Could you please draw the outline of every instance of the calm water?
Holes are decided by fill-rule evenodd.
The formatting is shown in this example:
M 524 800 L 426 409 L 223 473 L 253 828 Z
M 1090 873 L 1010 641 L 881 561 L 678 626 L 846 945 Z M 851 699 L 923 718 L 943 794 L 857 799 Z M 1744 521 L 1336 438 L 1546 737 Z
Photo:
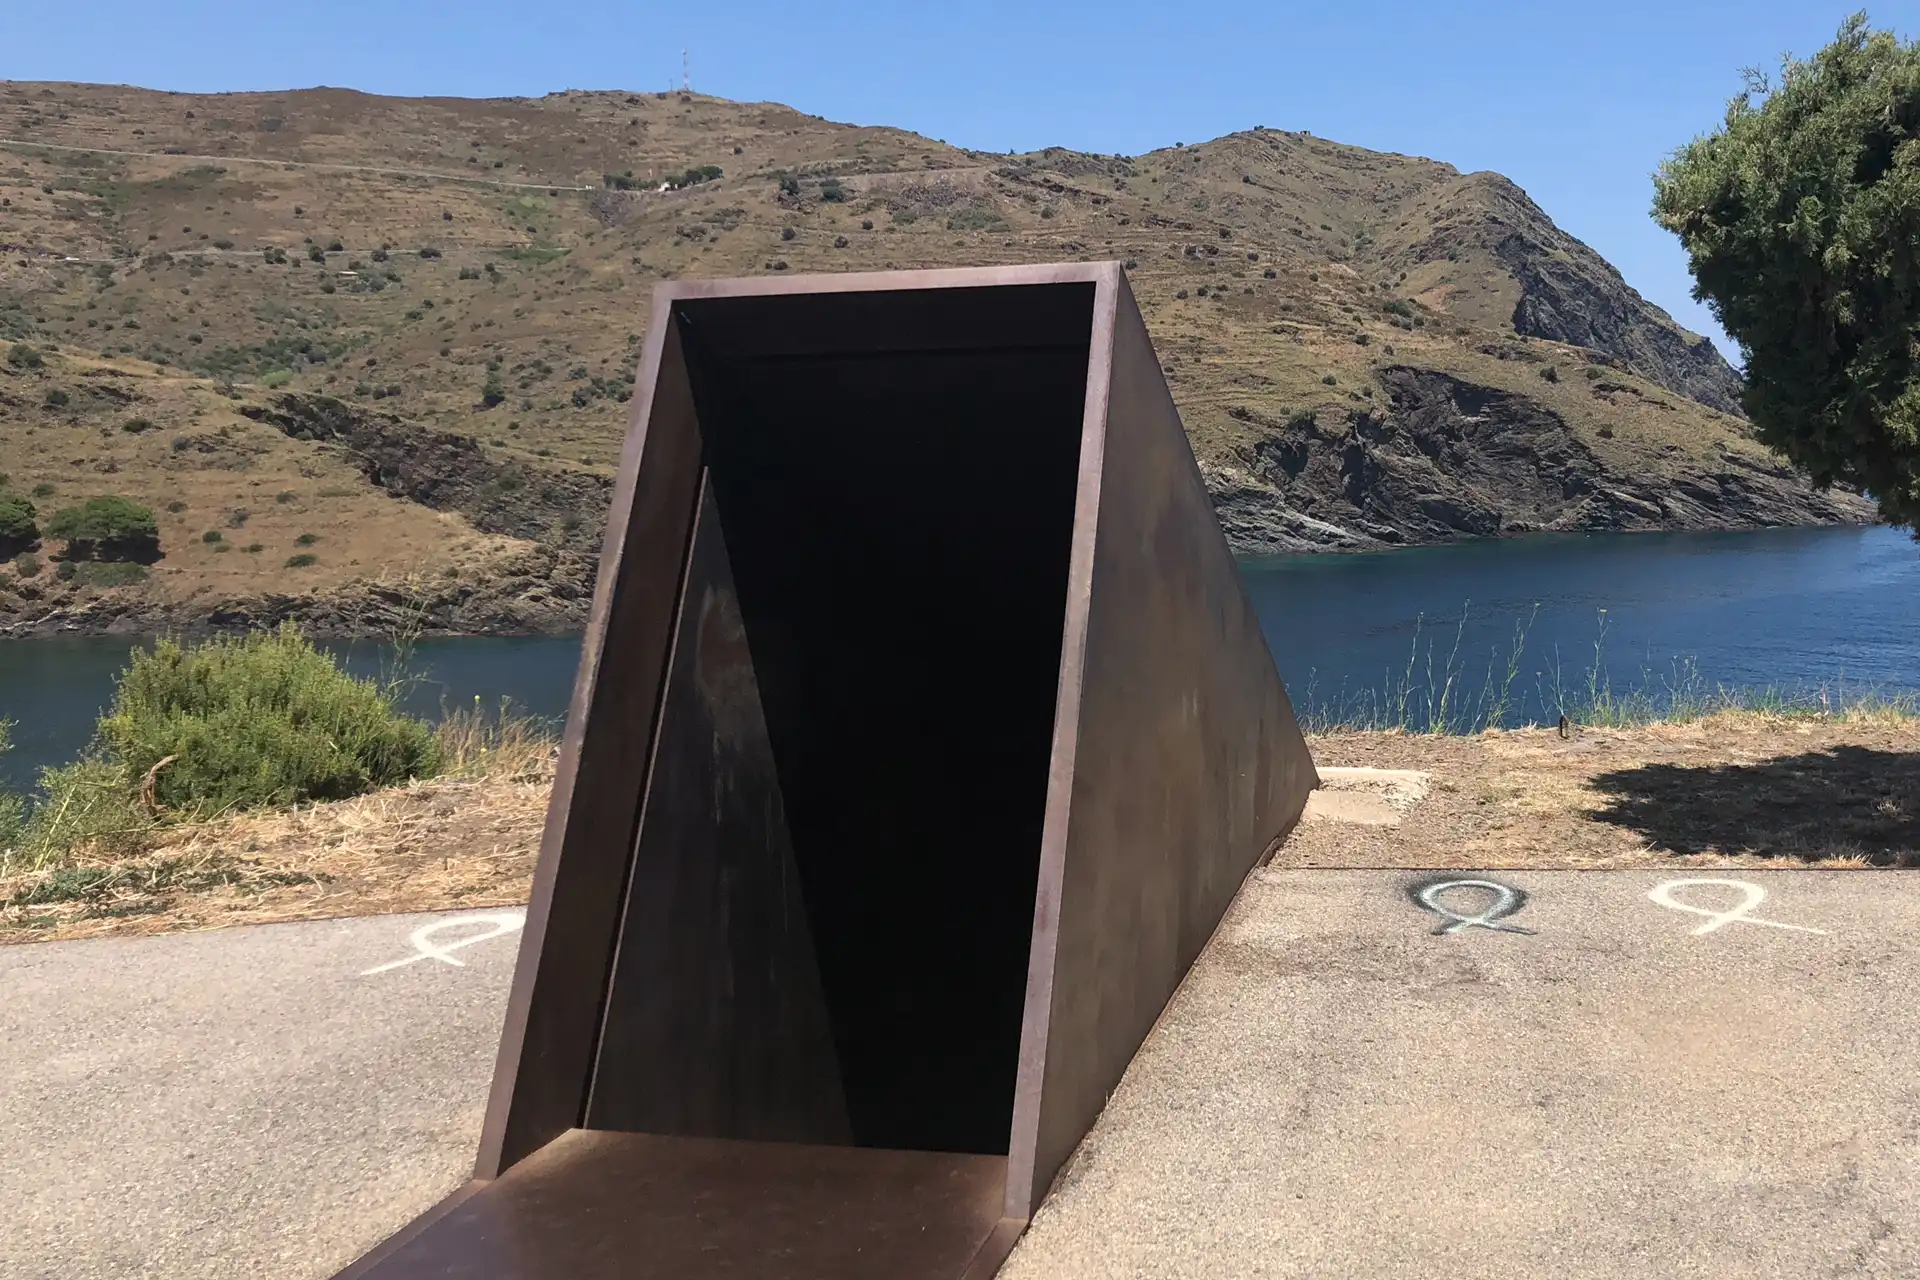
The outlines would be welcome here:
M 1593 670 L 1618 693 L 1681 684 L 1781 690 L 1920 691 L 1920 549 L 1901 531 L 1875 528 L 1704 534 L 1568 535 L 1349 556 L 1285 557 L 1247 563 L 1245 578 L 1296 703 L 1305 714 L 1409 716 L 1419 723 L 1429 711 L 1431 689 L 1455 672 L 1454 706 L 1483 707 L 1482 687 L 1490 669 L 1503 681 L 1517 625 L 1532 620 L 1512 684 L 1508 720 L 1552 720 L 1563 696 L 1581 701 Z M 15 720 L 16 750 L 0 760 L 0 785 L 25 783 L 40 765 L 68 759 L 84 744 L 134 641 L 113 638 L 0 641 L 0 718 Z M 579 643 L 567 638 L 470 638 L 422 641 L 415 655 L 411 709 L 432 716 L 442 707 L 509 698 L 523 711 L 557 719 L 565 714 Z M 378 673 L 384 656 L 374 644 L 335 647 L 351 670 Z

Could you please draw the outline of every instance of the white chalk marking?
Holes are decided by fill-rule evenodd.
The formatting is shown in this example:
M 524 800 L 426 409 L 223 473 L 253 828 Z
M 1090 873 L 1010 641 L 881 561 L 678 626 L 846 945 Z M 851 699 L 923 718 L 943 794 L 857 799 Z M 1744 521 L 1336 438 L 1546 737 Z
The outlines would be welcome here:
M 436 921 L 413 931 L 408 939 L 416 954 L 363 971 L 360 976 L 371 976 L 424 960 L 434 960 L 456 967 L 464 967 L 464 962 L 450 953 L 522 929 L 524 922 L 524 911 L 507 911 L 464 916 L 456 919 Z M 443 944 L 435 941 L 436 936 L 445 930 L 462 929 L 473 925 L 484 925 L 486 930 Z
M 1707 922 L 1692 930 L 1692 936 L 1700 936 L 1714 931 L 1729 923 L 1743 923 L 1820 934 L 1829 933 L 1823 929 L 1755 918 L 1749 914 L 1766 899 L 1766 890 L 1757 884 L 1733 879 L 1697 878 L 1667 881 L 1655 887 L 1647 896 L 1656 904 L 1669 909 L 1708 917 Z M 1692 886 L 1721 886 L 1741 889 L 1745 895 L 1741 904 L 1729 911 L 1716 911 L 1675 900 L 1671 891 Z

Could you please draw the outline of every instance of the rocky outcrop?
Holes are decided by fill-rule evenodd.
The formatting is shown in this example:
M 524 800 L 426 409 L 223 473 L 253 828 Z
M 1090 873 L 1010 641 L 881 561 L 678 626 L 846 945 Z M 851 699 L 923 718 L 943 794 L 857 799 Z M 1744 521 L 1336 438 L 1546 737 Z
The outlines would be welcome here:
M 1664 310 L 1646 300 L 1597 252 L 1556 225 L 1525 191 L 1502 175 L 1483 171 L 1455 179 L 1437 206 L 1422 221 L 1432 230 L 1416 243 L 1384 246 L 1384 262 L 1398 271 L 1438 262 L 1478 265 L 1466 274 L 1506 275 L 1513 300 L 1510 324 L 1520 334 L 1580 346 L 1599 352 L 1656 384 L 1727 414 L 1742 416 L 1742 379 L 1708 339 L 1683 329 Z
M 1717 462 L 1703 467 L 1665 455 L 1632 472 L 1609 465 L 1542 402 L 1429 370 L 1398 366 L 1381 371 L 1391 408 L 1334 421 L 1302 414 L 1286 424 L 1250 418 L 1267 432 L 1232 471 L 1211 467 L 1207 476 L 1217 512 L 1236 552 L 1243 554 L 1357 550 L 1546 531 L 1717 529 L 1873 522 L 1876 511 L 1863 497 L 1840 490 L 1819 491 L 1788 469 L 1724 449 Z
M 465 566 L 458 574 L 398 582 L 355 580 L 334 591 L 311 594 L 274 593 L 168 602 L 125 590 L 0 596 L 0 638 L 63 634 L 138 634 L 237 631 L 294 622 L 319 637 L 388 636 L 404 634 L 571 634 L 584 629 L 596 581 L 593 556 L 529 543 L 481 564 Z
M 541 468 L 489 454 L 472 437 L 426 429 L 396 416 L 378 413 L 324 395 L 286 393 L 267 406 L 247 405 L 240 412 L 298 439 L 329 442 L 342 447 L 370 482 L 396 496 L 439 510 L 458 512 L 480 530 L 592 554 L 599 552 L 612 488 L 611 479 L 588 472 Z

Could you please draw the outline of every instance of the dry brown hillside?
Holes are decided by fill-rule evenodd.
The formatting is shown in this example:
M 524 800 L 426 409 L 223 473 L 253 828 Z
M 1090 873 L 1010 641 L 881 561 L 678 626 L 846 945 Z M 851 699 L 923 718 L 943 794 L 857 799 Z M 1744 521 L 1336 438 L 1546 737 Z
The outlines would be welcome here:
M 681 94 L 571 92 L 534 100 L 391 99 L 332 89 L 201 97 L 99 85 L 0 83 L 0 338 L 44 353 L 41 363 L 0 361 L 0 470 L 43 511 L 103 492 L 132 495 L 161 511 L 163 556 L 146 580 L 118 588 L 0 569 L 0 623 L 15 629 L 303 615 L 333 630 L 414 608 L 439 627 L 544 629 L 578 624 L 652 284 L 663 278 L 1083 259 L 1124 260 L 1230 535 L 1243 551 L 1363 547 L 1548 528 L 1717 527 L 1869 519 L 1870 507 L 1850 494 L 1815 494 L 1754 442 L 1735 410 L 1738 380 L 1707 342 L 1680 329 L 1502 177 L 1265 128 L 1137 157 L 969 152 L 895 129 L 842 126 L 788 108 Z

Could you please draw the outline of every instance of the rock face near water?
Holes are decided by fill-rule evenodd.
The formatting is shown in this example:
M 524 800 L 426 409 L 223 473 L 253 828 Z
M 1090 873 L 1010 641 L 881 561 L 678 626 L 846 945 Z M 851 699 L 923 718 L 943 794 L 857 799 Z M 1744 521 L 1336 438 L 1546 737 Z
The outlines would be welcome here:
M 1843 490 L 1818 491 L 1784 464 L 1718 443 L 1705 458 L 1687 455 L 1676 445 L 1606 458 L 1541 401 L 1427 369 L 1399 366 L 1381 372 L 1388 406 L 1326 423 L 1310 417 L 1283 423 L 1254 420 L 1267 431 L 1246 471 L 1204 468 L 1229 543 L 1241 554 L 1370 549 L 1549 531 L 1708 530 L 1820 524 L 1868 524 L 1877 518 L 1871 502 Z
M 585 627 L 595 582 L 595 558 L 577 551 L 527 544 L 452 576 L 438 576 L 398 583 L 357 579 L 336 590 L 314 593 L 263 593 L 213 599 L 157 600 L 122 591 L 83 593 L 35 591 L 0 603 L 0 638 L 72 634 L 148 634 L 246 630 L 292 622 L 318 637 L 425 635 L 555 635 L 576 633 Z

